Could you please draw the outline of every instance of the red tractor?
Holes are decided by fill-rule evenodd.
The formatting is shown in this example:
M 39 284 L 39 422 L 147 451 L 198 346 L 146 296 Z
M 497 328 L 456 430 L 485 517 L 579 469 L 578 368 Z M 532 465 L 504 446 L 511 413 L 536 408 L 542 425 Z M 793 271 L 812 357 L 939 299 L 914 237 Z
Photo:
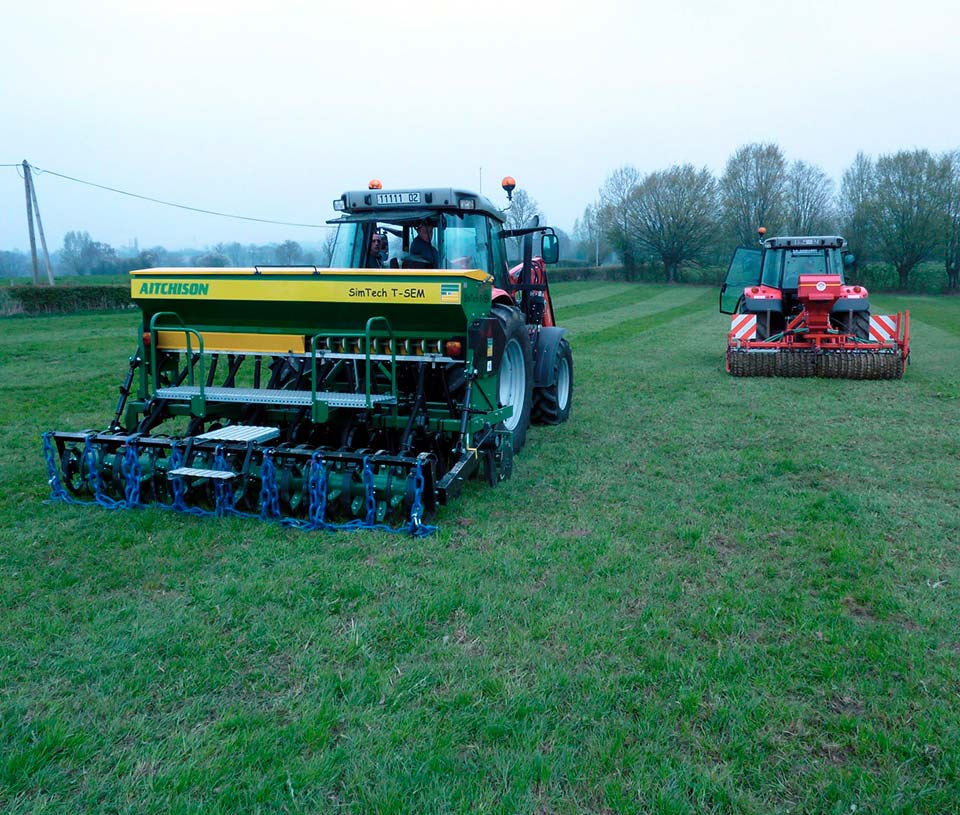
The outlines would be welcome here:
M 760 249 L 740 247 L 733 256 L 720 296 L 720 312 L 733 314 L 728 340 L 726 370 L 734 376 L 779 376 L 866 379 L 901 379 L 909 356 L 909 312 L 892 315 L 871 315 L 867 290 L 862 286 L 844 284 L 844 268 L 853 258 L 844 248 L 847 244 L 840 236 L 764 237 L 762 228 Z

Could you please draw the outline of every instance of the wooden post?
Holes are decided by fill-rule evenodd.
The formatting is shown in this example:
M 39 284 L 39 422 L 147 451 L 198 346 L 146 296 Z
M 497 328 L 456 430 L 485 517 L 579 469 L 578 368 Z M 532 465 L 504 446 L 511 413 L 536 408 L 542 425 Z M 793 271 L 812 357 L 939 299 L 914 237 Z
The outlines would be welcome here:
M 39 285 L 39 272 L 34 225 L 32 204 L 30 171 L 28 162 L 25 159 L 22 163 L 24 174 L 25 190 L 28 227 L 32 258 L 33 282 L 35 285 Z
M 47 271 L 48 281 L 51 286 L 55 284 L 52 266 L 45 239 L 43 227 L 33 180 L 29 165 L 27 165 L 26 170 L 35 217 Z

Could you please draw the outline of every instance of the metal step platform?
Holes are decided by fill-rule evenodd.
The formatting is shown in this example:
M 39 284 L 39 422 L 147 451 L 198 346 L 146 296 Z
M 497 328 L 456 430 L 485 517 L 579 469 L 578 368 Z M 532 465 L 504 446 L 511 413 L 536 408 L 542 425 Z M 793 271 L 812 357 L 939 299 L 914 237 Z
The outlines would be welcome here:
M 279 428 L 246 425 L 231 425 L 206 432 L 195 437 L 200 440 L 231 441 L 261 443 L 279 437 Z
M 215 470 L 187 467 L 181 467 L 168 471 L 168 478 L 187 477 L 208 478 L 212 479 L 227 480 L 235 478 L 237 474 L 230 471 Z
M 246 388 L 209 387 L 202 389 L 207 402 L 216 402 L 301 407 L 311 406 L 312 401 L 312 391 Z M 332 407 L 361 409 L 367 407 L 367 398 L 365 394 L 319 391 L 316 394 L 317 401 Z M 156 397 L 169 400 L 188 400 L 201 394 L 200 386 L 176 386 L 156 389 Z M 389 394 L 372 394 L 370 398 L 372 405 L 389 405 L 396 403 L 396 398 Z

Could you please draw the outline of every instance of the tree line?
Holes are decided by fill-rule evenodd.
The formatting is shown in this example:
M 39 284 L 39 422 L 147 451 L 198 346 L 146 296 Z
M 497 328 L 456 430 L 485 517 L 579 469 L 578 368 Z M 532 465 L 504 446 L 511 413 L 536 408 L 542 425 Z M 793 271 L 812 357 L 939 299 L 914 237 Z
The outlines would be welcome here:
M 960 286 L 960 150 L 937 155 L 922 149 L 872 157 L 859 153 L 843 175 L 839 188 L 822 168 L 798 159 L 790 163 L 777 143 L 753 143 L 740 147 L 730 156 L 719 179 L 707 169 L 684 164 L 644 174 L 628 164 L 611 173 L 600 188 L 597 200 L 586 207 L 572 234 L 579 257 L 598 264 L 613 256 L 628 269 L 653 261 L 661 267 L 663 280 L 678 282 L 685 266 L 724 263 L 737 245 L 756 246 L 759 226 L 765 227 L 768 235 L 842 234 L 855 258 L 852 275 L 862 274 L 870 263 L 888 263 L 895 269 L 900 289 L 909 289 L 911 273 L 924 261 L 942 262 L 948 291 Z
M 217 244 L 210 249 L 169 251 L 161 245 L 142 250 L 138 248 L 117 249 L 106 243 L 93 240 L 88 232 L 72 231 L 66 233 L 62 247 L 51 255 L 57 276 L 77 276 L 123 274 L 135 269 L 159 267 L 211 267 L 273 265 L 307 265 L 328 266 L 335 232 L 330 229 L 324 241 L 315 248 L 308 248 L 293 240 L 287 240 L 281 243 L 260 245 L 235 242 Z M 28 252 L 15 251 L 0 251 L 0 277 L 30 277 L 32 258 Z
M 850 277 L 862 279 L 873 262 L 894 268 L 899 289 L 909 289 L 912 275 L 921 262 L 941 262 L 948 290 L 960 289 L 960 149 L 937 155 L 921 149 L 871 157 L 860 152 L 843 174 L 839 188 L 821 167 L 799 160 L 789 162 L 777 143 L 754 143 L 741 146 L 730 156 L 719 179 L 708 169 L 682 164 L 644 174 L 627 164 L 606 177 L 595 200 L 575 223 L 571 238 L 559 230 L 561 257 L 595 265 L 615 261 L 630 270 L 655 263 L 663 280 L 679 282 L 685 270 L 700 266 L 722 267 L 737 245 L 756 246 L 758 226 L 766 227 L 767 235 L 842 234 L 855 258 Z M 331 231 L 312 249 L 292 240 L 265 245 L 222 243 L 203 250 L 170 251 L 161 246 L 121 251 L 78 231 L 67 232 L 62 248 L 52 255 L 58 276 L 125 273 L 133 269 L 166 266 L 329 265 L 335 232 Z M 519 228 L 541 212 L 538 203 L 518 188 L 506 213 L 508 228 Z M 20 251 L 0 251 L 0 277 L 30 276 L 31 256 Z M 511 239 L 507 252 L 516 259 L 522 255 L 520 239 Z

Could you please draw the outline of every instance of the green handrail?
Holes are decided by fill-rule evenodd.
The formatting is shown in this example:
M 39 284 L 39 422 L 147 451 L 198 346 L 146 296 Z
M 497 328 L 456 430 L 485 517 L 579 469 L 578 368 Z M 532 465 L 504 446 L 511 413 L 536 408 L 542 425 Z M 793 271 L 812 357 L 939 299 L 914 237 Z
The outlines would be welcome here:
M 391 395 L 394 400 L 394 409 L 396 409 L 397 388 L 396 383 L 396 343 L 392 328 L 388 320 L 381 316 L 374 316 L 367 321 L 364 332 L 349 332 L 319 333 L 312 336 L 310 345 L 311 351 L 311 401 L 314 406 L 317 399 L 317 341 L 322 338 L 333 336 L 345 338 L 364 338 L 366 367 L 365 376 L 365 385 L 366 407 L 370 410 L 372 403 L 371 333 L 373 325 L 382 322 L 386 327 L 386 333 L 390 340 L 390 346 L 391 368 L 390 372 L 391 384 Z
M 178 314 L 174 312 L 156 312 L 150 319 L 151 370 L 153 379 L 153 386 L 154 394 L 159 388 L 159 374 L 156 362 L 157 332 L 160 328 L 176 330 L 182 330 L 185 335 L 189 384 L 194 386 L 194 376 L 190 338 L 191 333 L 196 336 L 199 349 L 200 380 L 200 399 L 205 402 L 205 374 L 203 340 L 201 333 L 196 329 L 186 326 Z M 179 322 L 180 326 L 156 326 L 158 317 L 173 317 Z
M 374 323 L 383 322 L 386 327 L 390 341 L 391 365 L 390 375 L 391 379 L 391 395 L 394 400 L 394 411 L 396 407 L 397 390 L 396 385 L 396 366 L 395 359 L 396 351 L 393 332 L 388 320 L 381 316 L 374 316 L 367 321 L 365 331 L 365 350 L 366 372 L 365 376 L 367 408 L 371 408 L 371 389 L 372 383 L 370 351 L 371 345 L 371 328 Z

